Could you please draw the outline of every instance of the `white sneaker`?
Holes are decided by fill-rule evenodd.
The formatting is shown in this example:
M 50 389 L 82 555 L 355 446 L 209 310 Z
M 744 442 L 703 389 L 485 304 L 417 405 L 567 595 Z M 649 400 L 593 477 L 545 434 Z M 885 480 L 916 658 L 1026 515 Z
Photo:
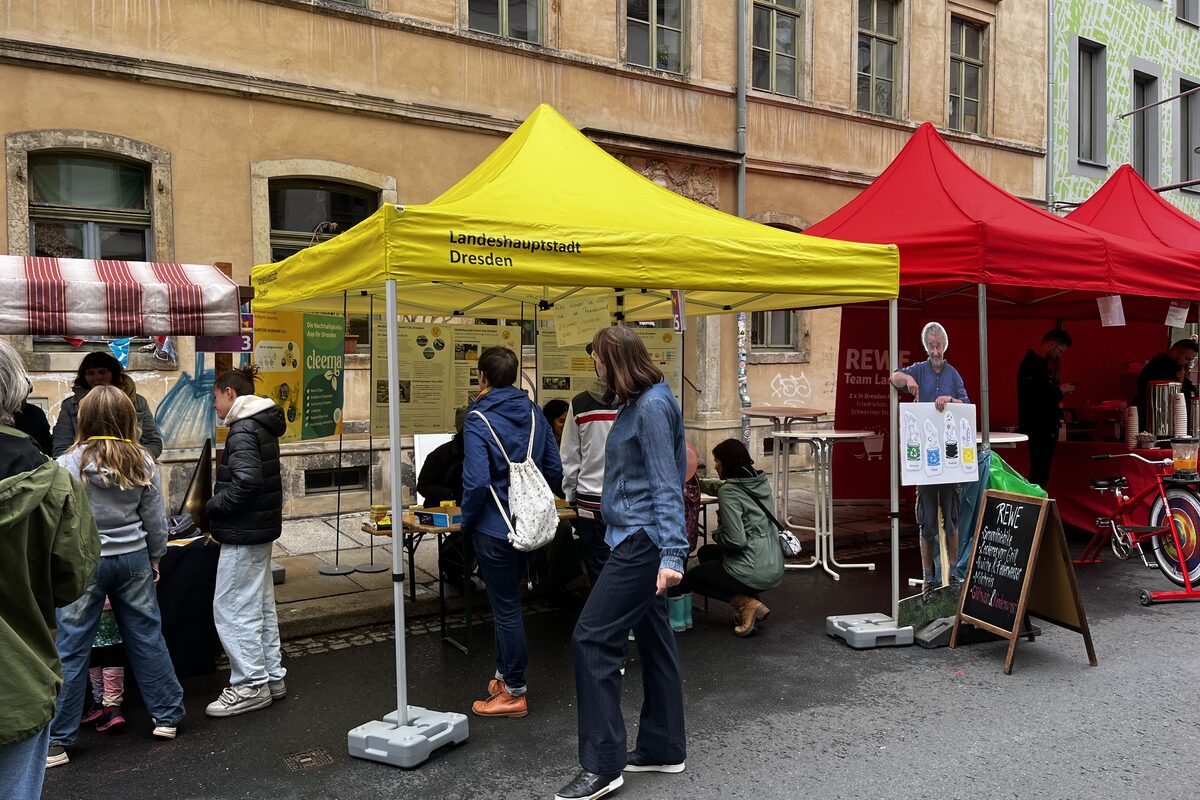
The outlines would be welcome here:
M 176 738 L 177 734 L 177 727 L 158 724 L 155 720 L 155 726 L 151 734 L 156 738 L 172 740 Z
M 285 699 L 287 695 L 287 689 L 284 679 L 268 681 L 270 695 L 273 701 Z
M 213 717 L 226 717 L 233 716 L 267 707 L 272 703 L 272 697 L 268 683 L 255 686 L 230 686 L 225 688 L 217 699 L 206 707 L 206 715 Z

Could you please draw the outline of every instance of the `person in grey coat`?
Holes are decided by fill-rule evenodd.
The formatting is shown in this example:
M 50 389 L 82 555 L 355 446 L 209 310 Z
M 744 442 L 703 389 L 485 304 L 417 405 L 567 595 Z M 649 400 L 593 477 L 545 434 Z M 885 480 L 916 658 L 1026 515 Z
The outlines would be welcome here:
M 137 393 L 135 381 L 125 372 L 118 360 L 106 352 L 94 351 L 85 356 L 80 365 L 72 389 L 72 394 L 62 401 L 52 438 L 52 456 L 58 458 L 75 444 L 79 403 L 93 387 L 100 385 L 113 385 L 125 393 L 134 404 L 140 432 L 138 442 L 156 461 L 163 451 L 163 440 L 156 425 L 153 412 L 145 398 Z

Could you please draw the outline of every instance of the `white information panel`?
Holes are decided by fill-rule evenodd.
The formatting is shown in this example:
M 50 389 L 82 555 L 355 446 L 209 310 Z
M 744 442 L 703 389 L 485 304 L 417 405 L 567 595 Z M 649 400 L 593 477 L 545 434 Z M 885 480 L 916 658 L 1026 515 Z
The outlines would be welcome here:
M 934 403 L 900 403 L 898 442 L 901 468 L 901 483 L 906 486 L 963 483 L 978 481 L 976 430 L 976 406 L 969 404 L 947 403 L 943 412 L 939 412 Z

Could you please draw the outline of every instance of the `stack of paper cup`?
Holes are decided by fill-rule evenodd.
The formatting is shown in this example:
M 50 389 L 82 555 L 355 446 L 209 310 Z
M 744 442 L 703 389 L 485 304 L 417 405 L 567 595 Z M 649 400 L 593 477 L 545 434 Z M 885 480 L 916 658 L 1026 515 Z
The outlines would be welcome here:
M 1137 444 L 1137 435 L 1139 431 L 1139 422 L 1138 411 L 1135 406 L 1130 406 L 1127 410 L 1125 427 L 1126 441 L 1127 446 L 1131 449 L 1135 448 Z
M 1173 436 L 1187 436 L 1188 432 L 1186 402 L 1184 395 L 1180 392 L 1172 396 L 1172 430 Z

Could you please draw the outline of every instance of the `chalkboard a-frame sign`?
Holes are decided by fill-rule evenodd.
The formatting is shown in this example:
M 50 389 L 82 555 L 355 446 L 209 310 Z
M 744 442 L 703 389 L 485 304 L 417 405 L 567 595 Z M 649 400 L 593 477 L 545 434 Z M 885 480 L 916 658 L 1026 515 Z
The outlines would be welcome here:
M 1054 500 L 988 490 L 985 495 L 975 534 L 969 568 L 963 587 L 950 645 L 956 647 L 960 623 L 967 621 L 1006 639 L 1010 642 L 1003 672 L 1011 674 L 1017 642 L 1022 635 L 1034 636 L 1023 623 L 1031 616 L 1082 634 L 1091 666 L 1097 663 L 1060 517 Z

